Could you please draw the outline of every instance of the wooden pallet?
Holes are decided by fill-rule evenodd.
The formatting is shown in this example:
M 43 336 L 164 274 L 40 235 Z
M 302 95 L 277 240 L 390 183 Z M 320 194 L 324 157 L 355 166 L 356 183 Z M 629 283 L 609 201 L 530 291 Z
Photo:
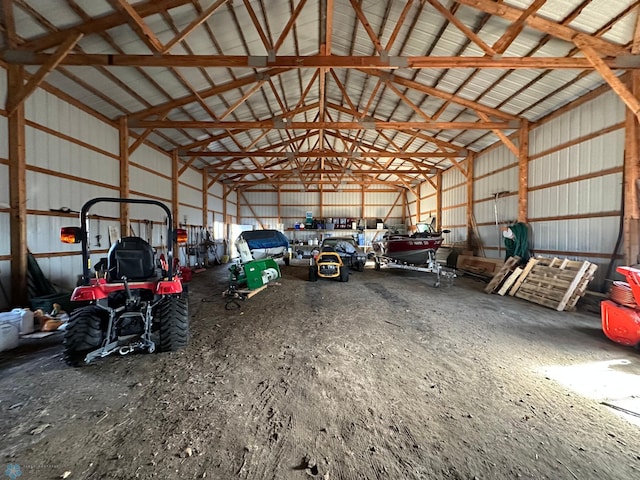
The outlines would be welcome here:
M 517 256 L 508 258 L 502 266 L 494 275 L 492 279 L 489 283 L 485 288 L 485 293 L 493 293 L 499 289 L 503 282 L 512 272 L 516 268 L 520 261 L 520 257 Z
M 585 293 L 589 282 L 593 279 L 597 266 L 587 261 L 581 262 L 564 259 L 539 257 L 530 260 L 518 280 L 510 290 L 509 294 L 559 311 L 568 310 L 574 310 L 578 301 Z

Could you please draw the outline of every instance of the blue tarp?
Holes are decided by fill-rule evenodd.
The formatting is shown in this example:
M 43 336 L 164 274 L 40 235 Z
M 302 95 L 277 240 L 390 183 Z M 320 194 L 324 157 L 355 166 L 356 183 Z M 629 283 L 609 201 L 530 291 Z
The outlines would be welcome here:
M 277 230 L 255 230 L 253 231 L 246 231 L 241 233 L 240 236 L 245 239 L 250 250 L 259 249 L 268 249 L 280 247 L 289 248 L 289 240 L 283 233 Z

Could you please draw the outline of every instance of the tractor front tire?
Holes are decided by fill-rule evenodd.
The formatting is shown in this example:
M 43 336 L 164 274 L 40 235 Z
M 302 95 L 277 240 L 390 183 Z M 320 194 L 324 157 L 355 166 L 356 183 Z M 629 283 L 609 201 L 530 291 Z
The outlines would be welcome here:
M 76 367 L 81 366 L 84 362 L 85 357 L 88 353 L 101 347 L 104 337 L 104 333 L 102 327 L 102 318 L 103 310 L 96 306 L 92 305 L 76 309 L 71 313 L 69 321 L 67 325 L 63 340 L 64 350 L 64 360 L 69 366 Z
M 317 267 L 315 266 L 310 266 L 309 269 L 308 280 L 312 282 L 316 282 L 318 280 Z
M 162 300 L 156 309 L 155 318 L 159 325 L 159 351 L 164 352 L 175 351 L 186 346 L 188 341 L 189 331 L 188 303 L 186 298 L 182 296 L 180 297 L 168 297 Z
M 340 269 L 340 281 L 343 282 L 348 282 L 349 280 L 349 270 L 345 267 L 347 266 L 342 266 Z

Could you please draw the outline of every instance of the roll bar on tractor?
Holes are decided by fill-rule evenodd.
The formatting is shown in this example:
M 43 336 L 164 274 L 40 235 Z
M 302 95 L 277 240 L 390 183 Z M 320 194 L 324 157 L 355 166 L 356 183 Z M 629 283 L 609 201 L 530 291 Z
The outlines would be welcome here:
M 91 277 L 90 270 L 90 266 L 89 217 L 88 213 L 91 207 L 98 203 L 118 203 L 155 205 L 161 208 L 165 212 L 167 220 L 167 275 L 170 282 L 173 278 L 173 244 L 179 241 L 179 237 L 183 237 L 186 232 L 182 230 L 173 228 L 173 220 L 171 212 L 167 206 L 159 201 L 146 199 L 134 199 L 101 197 L 97 197 L 86 202 L 83 206 L 80 213 L 81 227 L 63 227 L 61 231 L 61 238 L 64 243 L 81 243 L 83 267 L 82 282 L 83 285 L 89 285 Z

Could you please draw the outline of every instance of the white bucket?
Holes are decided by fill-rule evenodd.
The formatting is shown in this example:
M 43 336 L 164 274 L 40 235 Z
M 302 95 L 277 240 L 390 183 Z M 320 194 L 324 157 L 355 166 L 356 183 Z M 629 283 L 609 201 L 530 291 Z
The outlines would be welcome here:
M 19 343 L 19 332 L 18 328 L 15 324 L 6 322 L 8 323 L 0 323 L 0 352 L 12 349 L 17 347 Z
M 0 324 L 9 323 L 15 326 L 19 330 L 19 334 L 28 334 L 34 332 L 34 313 L 30 310 L 26 308 L 16 308 L 9 312 L 4 312 L 0 313 Z

